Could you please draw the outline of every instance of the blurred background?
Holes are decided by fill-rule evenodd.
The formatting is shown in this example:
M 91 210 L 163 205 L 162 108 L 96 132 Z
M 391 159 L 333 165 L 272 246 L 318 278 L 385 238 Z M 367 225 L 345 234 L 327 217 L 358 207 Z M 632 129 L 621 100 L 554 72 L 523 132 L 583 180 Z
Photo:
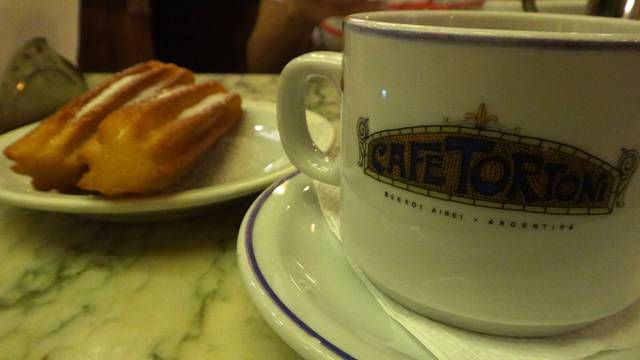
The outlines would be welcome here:
M 70 0 L 58 1 L 34 0 L 0 0 L 0 23 L 3 31 L 0 35 L 0 72 L 7 65 L 12 55 L 33 37 L 45 37 L 52 48 L 78 66 L 82 72 L 113 72 L 152 58 L 167 62 L 172 62 L 199 72 L 226 73 L 247 73 L 246 56 L 246 45 L 257 17 L 260 0 L 238 0 L 216 1 L 194 0 L 172 1 L 150 0 Z M 496 10 L 523 11 L 520 0 L 385 0 L 391 9 L 402 8 L 408 4 L 425 3 L 434 8 L 460 8 L 465 6 Z M 339 49 L 341 42 L 341 17 L 332 17 L 320 23 L 314 32 L 314 43 L 325 49 Z M 569 13 L 583 13 L 587 0 L 536 0 L 541 11 Z
M 78 65 L 83 72 L 101 72 L 116 71 L 144 60 L 155 58 L 162 61 L 173 62 L 198 72 L 245 72 L 245 46 L 256 18 L 259 0 L 204 1 L 200 0 L 168 1 L 154 0 L 81 0 L 79 4 L 80 11 L 79 28 Z

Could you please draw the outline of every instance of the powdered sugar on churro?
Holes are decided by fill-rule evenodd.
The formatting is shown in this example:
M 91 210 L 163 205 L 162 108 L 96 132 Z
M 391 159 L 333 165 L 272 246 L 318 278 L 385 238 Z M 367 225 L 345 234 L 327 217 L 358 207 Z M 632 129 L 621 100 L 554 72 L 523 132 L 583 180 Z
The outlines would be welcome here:
M 128 102 L 127 104 L 129 104 L 149 99 L 158 94 L 161 90 L 170 86 L 175 80 L 174 78 L 169 78 L 161 81 L 145 89 Z
M 219 106 L 219 105 L 224 103 L 227 98 L 228 94 L 226 93 L 217 93 L 206 97 L 198 103 L 191 107 L 187 108 L 180 112 L 178 116 L 179 119 L 183 118 L 187 118 L 209 110 L 213 107 Z
M 114 97 L 121 89 L 126 87 L 133 83 L 142 77 L 146 75 L 146 73 L 140 73 L 125 76 L 119 79 L 110 85 L 96 96 L 93 98 L 75 114 L 74 120 L 80 119 L 80 118 L 89 113 Z

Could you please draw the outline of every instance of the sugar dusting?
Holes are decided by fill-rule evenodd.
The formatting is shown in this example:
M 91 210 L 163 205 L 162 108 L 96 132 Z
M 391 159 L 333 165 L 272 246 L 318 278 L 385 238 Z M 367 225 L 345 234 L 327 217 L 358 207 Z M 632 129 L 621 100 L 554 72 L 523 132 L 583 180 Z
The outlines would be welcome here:
M 152 97 L 162 90 L 170 85 L 174 79 L 168 78 L 170 79 L 165 79 L 145 89 L 128 102 L 126 103 L 129 104 L 146 100 Z
M 208 110 L 212 107 L 217 106 L 224 103 L 227 97 L 227 93 L 216 93 L 205 98 L 195 105 L 183 110 L 178 116 L 179 119 L 183 118 L 187 118 Z
M 217 185 L 227 185 L 236 184 L 261 177 L 270 173 L 281 170 L 290 164 L 288 159 L 282 150 L 278 138 L 277 125 L 274 114 L 250 111 L 245 104 L 243 119 L 219 139 L 215 145 L 207 152 L 192 171 L 166 192 L 171 192 L 207 188 Z M 307 118 L 310 133 L 312 138 L 322 151 L 328 152 L 334 141 L 335 134 L 331 124 L 317 116 Z
M 272 171 L 276 171 L 288 165 L 288 160 L 284 154 L 273 150 L 278 144 L 269 139 L 256 136 L 254 128 L 255 123 L 243 119 L 227 133 L 219 139 L 216 143 L 203 157 L 192 171 L 177 184 L 166 191 L 170 192 L 209 187 L 213 184 L 228 184 L 258 177 Z M 269 127 L 268 131 L 278 131 L 274 128 Z
M 125 76 L 111 84 L 105 89 L 92 99 L 75 114 L 74 120 L 79 119 L 112 98 L 119 91 L 123 88 L 133 83 L 139 79 L 146 74 L 144 73 L 139 73 Z

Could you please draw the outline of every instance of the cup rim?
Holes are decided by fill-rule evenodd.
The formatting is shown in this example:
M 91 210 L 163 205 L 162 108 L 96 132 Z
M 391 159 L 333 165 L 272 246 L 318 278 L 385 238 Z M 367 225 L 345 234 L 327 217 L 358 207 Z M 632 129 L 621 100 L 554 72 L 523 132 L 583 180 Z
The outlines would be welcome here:
M 582 15 L 527 13 L 500 11 L 454 10 L 439 10 L 419 11 L 405 10 L 403 11 L 384 11 L 360 13 L 350 15 L 345 18 L 344 25 L 345 30 L 403 39 L 455 42 L 480 44 L 528 46 L 565 49 L 601 49 L 640 50 L 640 21 Z M 395 22 L 386 19 L 394 16 L 403 16 L 412 17 L 421 16 L 425 18 L 433 17 L 494 18 L 499 20 L 512 19 L 527 19 L 533 22 L 537 20 L 564 21 L 578 22 L 588 24 L 601 24 L 605 26 L 622 27 L 637 31 L 636 33 L 614 32 L 601 33 L 597 32 L 563 32 L 559 31 L 495 29 L 476 27 L 464 27 L 433 25 L 420 25 Z

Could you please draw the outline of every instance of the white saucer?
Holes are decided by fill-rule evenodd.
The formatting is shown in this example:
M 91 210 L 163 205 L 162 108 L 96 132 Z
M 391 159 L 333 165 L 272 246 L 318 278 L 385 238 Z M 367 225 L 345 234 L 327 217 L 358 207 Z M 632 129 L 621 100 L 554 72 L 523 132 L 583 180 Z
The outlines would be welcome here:
M 331 232 L 322 215 L 311 180 L 307 176 L 294 174 L 280 180 L 263 192 L 249 210 L 243 221 L 239 234 L 238 245 L 239 266 L 245 283 L 260 312 L 279 335 L 303 357 L 313 359 L 436 359 L 392 319 L 388 317 L 350 268 L 342 253 L 341 246 Z
M 157 195 L 142 197 L 130 197 L 115 200 L 93 195 L 73 195 L 38 191 L 32 188 L 29 177 L 15 173 L 10 169 L 12 161 L 0 154 L 0 201 L 27 208 L 58 212 L 73 213 L 105 220 L 134 222 L 160 220 L 185 216 L 209 206 L 241 197 L 261 190 L 277 179 L 295 170 L 283 152 L 277 130 L 275 103 L 244 100 L 243 104 L 244 118 L 232 132 L 224 136 L 192 173 L 177 186 L 169 191 Z M 332 125 L 323 117 L 314 113 L 308 113 L 307 118 L 311 134 L 319 147 L 324 150 L 329 149 L 335 139 Z M 0 150 L 5 148 L 36 125 L 31 124 L 0 136 Z
M 307 359 L 414 359 L 435 360 L 434 356 L 385 313 L 352 270 L 344 257 L 341 246 L 331 231 L 321 211 L 311 179 L 304 175 L 292 174 L 276 182 L 261 194 L 248 211 L 244 219 L 239 233 L 237 250 L 240 270 L 246 287 L 258 309 L 269 324 L 294 350 Z M 640 347 L 632 350 L 605 353 L 589 358 L 595 360 L 640 359 Z

